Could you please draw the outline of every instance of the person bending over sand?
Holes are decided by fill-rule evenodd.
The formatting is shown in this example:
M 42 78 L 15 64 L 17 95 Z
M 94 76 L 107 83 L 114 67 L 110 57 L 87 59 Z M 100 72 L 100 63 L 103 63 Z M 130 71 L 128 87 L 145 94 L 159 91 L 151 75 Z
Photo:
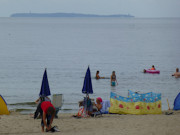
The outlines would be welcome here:
M 55 109 L 53 105 L 52 106 L 51 102 L 47 101 L 45 101 L 41 103 L 42 115 L 42 119 L 41 124 L 42 128 L 42 132 L 44 132 L 44 125 L 47 129 L 47 131 L 50 131 L 52 127 L 51 127 L 55 114 Z M 47 123 L 46 121 L 47 118 Z

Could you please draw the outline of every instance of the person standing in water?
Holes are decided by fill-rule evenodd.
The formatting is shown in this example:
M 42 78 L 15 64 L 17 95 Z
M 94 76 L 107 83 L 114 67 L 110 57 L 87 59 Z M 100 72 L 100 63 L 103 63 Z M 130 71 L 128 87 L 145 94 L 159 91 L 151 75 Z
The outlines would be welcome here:
M 115 71 L 113 71 L 111 77 L 111 86 L 115 86 L 117 82 L 117 86 L 118 85 L 115 73 Z

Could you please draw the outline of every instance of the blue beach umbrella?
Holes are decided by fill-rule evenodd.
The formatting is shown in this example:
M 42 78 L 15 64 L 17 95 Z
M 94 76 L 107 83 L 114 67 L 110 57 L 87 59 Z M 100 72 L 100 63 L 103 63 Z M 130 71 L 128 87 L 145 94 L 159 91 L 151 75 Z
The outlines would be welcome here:
M 174 102 L 174 106 L 173 110 L 180 110 L 180 92 L 175 99 Z
M 42 82 L 41 89 L 39 95 L 40 96 L 47 96 L 51 95 L 48 81 L 46 69 L 45 69 Z
M 89 67 L 88 68 L 85 76 L 84 83 L 82 90 L 82 93 L 87 94 L 85 95 L 92 94 L 93 94 L 92 84 L 91 79 L 91 75 Z

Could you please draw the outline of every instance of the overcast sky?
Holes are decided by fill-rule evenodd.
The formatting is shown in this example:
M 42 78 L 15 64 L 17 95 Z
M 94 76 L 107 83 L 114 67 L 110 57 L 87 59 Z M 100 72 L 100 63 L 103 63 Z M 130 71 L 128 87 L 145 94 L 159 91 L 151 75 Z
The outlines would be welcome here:
M 14 13 L 50 13 L 57 12 L 76 13 L 80 13 L 99 14 L 130 14 L 135 16 L 136 17 L 180 17 L 180 0 L 0 0 L 0 17 L 7 17 Z

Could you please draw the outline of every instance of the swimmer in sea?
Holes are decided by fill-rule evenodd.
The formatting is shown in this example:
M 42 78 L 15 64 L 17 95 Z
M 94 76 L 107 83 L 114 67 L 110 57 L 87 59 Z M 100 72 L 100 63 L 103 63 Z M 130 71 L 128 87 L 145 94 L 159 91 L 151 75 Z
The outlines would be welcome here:
M 100 79 L 99 72 L 98 70 L 96 73 L 96 79 Z
M 176 72 L 173 74 L 171 75 L 174 76 L 177 78 L 180 77 L 180 75 L 179 68 L 176 68 Z
M 104 79 L 104 77 L 100 77 L 99 75 L 99 71 L 97 71 L 96 73 L 96 77 L 97 81 L 99 79 Z

